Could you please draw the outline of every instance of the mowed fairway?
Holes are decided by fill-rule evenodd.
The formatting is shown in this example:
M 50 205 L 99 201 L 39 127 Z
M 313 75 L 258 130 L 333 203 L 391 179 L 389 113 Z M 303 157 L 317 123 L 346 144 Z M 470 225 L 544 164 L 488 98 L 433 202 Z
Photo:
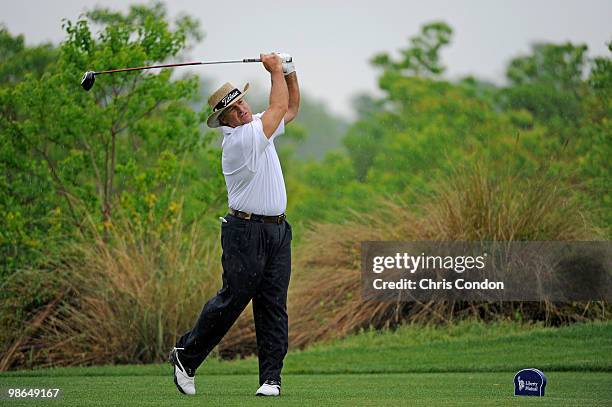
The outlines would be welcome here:
M 256 359 L 249 359 L 232 362 L 207 361 L 197 373 L 198 396 L 188 397 L 178 394 L 172 382 L 169 365 L 123 366 L 109 366 L 85 368 L 65 368 L 3 373 L 0 377 L 0 385 L 4 390 L 8 387 L 60 387 L 63 392 L 62 399 L 51 404 L 76 406 L 85 405 L 222 405 L 226 406 L 275 405 L 284 406 L 319 405 L 370 406 L 419 405 L 516 405 L 522 404 L 553 405 L 612 405 L 612 324 L 576 325 L 559 329 L 525 328 L 510 324 L 486 325 L 472 323 L 459 325 L 446 329 L 404 327 L 395 332 L 380 333 L 368 332 L 340 341 L 316 346 L 302 352 L 291 352 L 287 358 L 283 379 L 283 396 L 279 399 L 260 399 L 253 396 L 258 384 Z M 513 397 L 512 379 L 516 370 L 524 367 L 540 367 L 548 374 L 549 382 L 544 399 Z M 4 405 L 47 405 L 48 401 L 3 401 Z

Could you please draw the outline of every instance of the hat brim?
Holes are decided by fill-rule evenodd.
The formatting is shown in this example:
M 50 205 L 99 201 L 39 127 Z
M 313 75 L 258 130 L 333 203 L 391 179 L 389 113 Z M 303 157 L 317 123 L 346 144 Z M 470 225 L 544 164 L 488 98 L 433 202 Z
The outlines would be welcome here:
M 229 108 L 244 97 L 250 87 L 249 83 L 246 83 L 241 94 L 233 100 L 224 108 L 218 111 L 212 113 L 207 119 L 207 123 L 208 127 L 213 128 L 217 128 L 223 125 L 219 122 L 219 118 L 225 110 Z

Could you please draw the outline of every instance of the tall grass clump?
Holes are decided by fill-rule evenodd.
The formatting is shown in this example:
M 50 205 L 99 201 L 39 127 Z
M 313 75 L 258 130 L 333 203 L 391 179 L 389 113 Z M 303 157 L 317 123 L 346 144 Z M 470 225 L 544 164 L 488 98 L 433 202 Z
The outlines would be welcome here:
M 425 197 L 422 211 L 425 215 L 427 232 L 432 239 L 441 240 L 474 241 L 570 241 L 599 239 L 601 234 L 588 220 L 586 211 L 567 186 L 558 178 L 546 174 L 544 169 L 540 173 L 525 179 L 522 175 L 493 176 L 483 165 L 476 164 L 469 167 L 461 167 L 453 175 L 438 186 L 436 195 L 429 198 Z
M 398 241 L 524 241 L 547 240 L 554 241 L 599 240 L 602 233 L 591 225 L 581 205 L 562 181 L 546 175 L 527 178 L 497 175 L 480 165 L 473 165 L 459 170 L 438 184 L 434 195 L 420 196 L 418 205 L 409 205 L 392 197 L 381 200 L 370 213 L 353 213 L 352 220 L 342 224 L 319 223 L 311 226 L 296 253 L 289 296 L 290 346 L 302 347 L 316 341 L 342 337 L 363 328 L 380 328 L 393 327 L 403 323 L 445 323 L 467 318 L 489 321 L 493 320 L 542 321 L 550 326 L 589 319 L 609 318 L 609 305 L 600 303 L 507 302 L 503 303 L 447 302 L 391 302 L 365 301 L 361 299 L 360 242 L 375 240 Z M 226 339 L 236 351 L 246 352 L 254 347 L 254 334 L 245 317 L 240 328 L 229 332 L 235 336 Z
M 4 315 L 16 311 L 14 295 L 33 296 L 26 275 L 36 276 L 35 281 L 53 282 L 51 292 L 41 306 L 15 318 L 24 321 L 12 337 L 2 338 L 8 352 L 3 352 L 0 367 L 4 370 L 14 367 L 124 363 L 144 363 L 164 360 L 177 337 L 191 327 L 203 303 L 220 285 L 220 249 L 217 236 L 205 236 L 197 225 L 183 226 L 180 213 L 154 228 L 133 223 L 125 216 L 101 227 L 92 222 L 78 241 L 66 248 L 60 262 L 52 263 L 48 270 L 25 271 L 12 280 L 4 283 L 3 290 L 13 294 L 3 297 L 0 311 Z

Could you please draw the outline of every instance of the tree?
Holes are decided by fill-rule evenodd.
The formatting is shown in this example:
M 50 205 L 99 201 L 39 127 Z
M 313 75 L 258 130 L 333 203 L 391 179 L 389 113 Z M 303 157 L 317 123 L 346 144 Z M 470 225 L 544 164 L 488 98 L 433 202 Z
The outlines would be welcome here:
M 33 259 L 42 257 L 45 240 L 50 247 L 53 238 L 61 232 L 59 219 L 60 211 L 55 203 L 56 198 L 45 167 L 38 161 L 29 159 L 29 149 L 24 139 L 10 137 L 14 122 L 19 119 L 13 97 L 15 86 L 27 76 L 39 79 L 51 65 L 57 62 L 59 55 L 58 49 L 49 43 L 27 48 L 23 34 L 13 37 L 5 27 L 0 27 L 0 113 L 0 276 L 26 264 Z
M 420 34 L 410 39 L 410 46 L 400 51 L 402 59 L 394 61 L 387 53 L 382 53 L 375 56 L 371 61 L 373 65 L 378 66 L 386 70 L 393 70 L 411 76 L 437 76 L 442 75 L 445 69 L 441 63 L 439 54 L 442 47 L 450 43 L 452 35 L 452 28 L 443 22 L 433 22 L 422 26 Z
M 379 79 L 379 85 L 382 90 L 387 93 L 388 97 L 381 101 L 366 100 L 362 95 L 360 100 L 368 105 L 357 123 L 350 128 L 344 142 L 352 158 L 358 180 L 364 181 L 371 166 L 374 162 L 376 157 L 383 148 L 384 133 L 400 129 L 398 113 L 405 106 L 408 99 L 406 94 L 396 94 L 398 90 L 405 90 L 409 88 L 394 86 L 405 78 L 421 78 L 436 77 L 442 74 L 445 69 L 441 63 L 439 54 L 443 46 L 450 44 L 453 29 L 444 22 L 434 22 L 423 25 L 420 34 L 410 38 L 409 47 L 399 50 L 402 58 L 394 61 L 387 53 L 380 53 L 372 58 L 371 63 L 375 66 L 382 68 L 383 72 Z
M 56 61 L 58 56 L 57 50 L 53 45 L 48 43 L 39 45 L 34 47 L 26 47 L 24 36 L 20 35 L 13 37 L 4 26 L 0 26 L 0 62 L 0 86 L 14 85 L 23 79 L 27 72 L 39 78 L 51 63 Z
M 582 100 L 582 109 L 585 113 L 581 119 L 577 147 L 577 172 L 584 181 L 583 183 L 587 190 L 583 197 L 594 212 L 606 227 L 612 226 L 612 213 L 610 209 L 612 202 L 610 187 L 612 183 L 612 165 L 610 159 L 612 155 L 612 123 L 610 119 L 612 115 L 612 58 L 601 56 L 594 59 L 587 83 L 590 90 Z M 612 54 L 612 40 L 608 45 L 608 49 Z
M 507 67 L 506 74 L 510 84 L 500 95 L 503 108 L 519 110 L 523 109 L 529 111 L 536 119 L 549 128 L 551 134 L 561 143 L 566 143 L 576 136 L 576 124 L 583 113 L 581 109 L 581 99 L 584 95 L 585 89 L 584 77 L 588 68 L 587 45 L 575 45 L 569 42 L 564 44 L 537 43 L 533 45 L 531 54 L 514 58 Z
M 189 107 L 188 102 L 199 91 L 197 78 L 172 79 L 170 69 L 159 72 L 139 72 L 99 77 L 95 87 L 87 93 L 79 85 L 80 76 L 85 70 L 145 65 L 178 57 L 191 40 L 202 38 L 196 21 L 184 15 L 171 22 L 167 21 L 165 8 L 160 2 L 148 6 L 131 6 L 125 15 L 105 9 L 96 9 L 87 13 L 84 19 L 63 22 L 67 36 L 60 46 L 58 60 L 45 67 L 41 76 L 31 72 L 12 87 L 3 89 L 1 94 L 2 106 L 0 121 L 0 164 L 5 175 L 0 180 L 11 192 L 1 195 L 2 223 L 18 215 L 28 224 L 21 224 L 10 246 L 18 256 L 26 241 L 37 240 L 39 246 L 52 225 L 45 217 L 37 218 L 41 213 L 65 213 L 70 227 L 80 227 L 85 217 L 97 213 L 102 225 L 109 224 L 117 209 L 125 210 L 135 217 L 155 217 L 155 211 L 163 212 L 180 200 L 169 186 L 180 177 L 197 176 L 197 172 L 185 167 L 196 150 L 198 155 L 205 155 L 212 137 L 210 133 L 202 133 L 201 124 L 207 112 L 196 113 Z M 203 172 L 215 162 L 200 162 Z M 27 184 L 37 185 L 40 197 Z M 218 185 L 216 178 L 210 185 Z M 97 35 L 91 31 L 97 27 Z
M 437 181 L 451 173 L 457 167 L 473 161 L 486 162 L 493 172 L 511 171 L 516 176 L 529 176 L 541 164 L 540 159 L 549 156 L 556 146 L 542 138 L 545 127 L 534 124 L 532 114 L 525 110 L 501 110 L 496 102 L 499 87 L 470 78 L 452 84 L 439 77 L 444 72 L 439 53 L 450 41 L 452 29 L 442 22 L 425 25 L 418 36 L 412 38 L 408 47 L 400 51 L 401 58 L 395 60 L 386 54 L 378 54 L 371 62 L 382 69 L 378 82 L 384 96 L 378 99 L 360 98 L 361 116 L 349 129 L 343 141 L 348 151 L 348 161 L 336 156 L 337 163 L 329 172 L 339 177 L 321 177 L 323 169 L 316 166 L 307 167 L 302 178 L 306 180 L 311 196 L 299 206 L 311 212 L 311 216 L 325 218 L 323 202 L 342 202 L 342 207 L 363 208 L 363 202 L 374 196 L 394 196 L 409 202 L 432 191 Z M 345 169 L 349 163 L 353 167 L 351 172 Z M 321 180 L 318 184 L 313 179 Z

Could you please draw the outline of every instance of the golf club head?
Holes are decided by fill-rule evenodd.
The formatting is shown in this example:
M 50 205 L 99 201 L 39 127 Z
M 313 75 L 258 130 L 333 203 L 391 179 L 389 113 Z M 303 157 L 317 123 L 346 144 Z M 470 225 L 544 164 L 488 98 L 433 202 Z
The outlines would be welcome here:
M 88 71 L 84 73 L 84 74 L 81 81 L 81 86 L 87 91 L 88 91 L 93 87 L 95 80 L 95 73 L 92 71 Z

